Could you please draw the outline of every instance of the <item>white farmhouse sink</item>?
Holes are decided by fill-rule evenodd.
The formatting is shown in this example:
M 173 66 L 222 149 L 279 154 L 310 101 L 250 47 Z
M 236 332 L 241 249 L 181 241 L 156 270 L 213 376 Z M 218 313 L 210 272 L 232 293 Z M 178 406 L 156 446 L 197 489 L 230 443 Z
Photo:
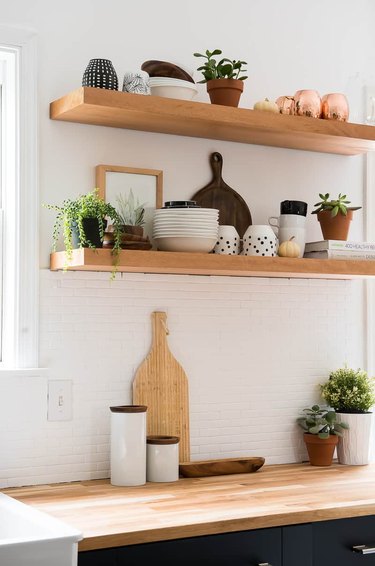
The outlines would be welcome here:
M 82 533 L 52 517 L 1 493 L 0 494 L 0 566 L 77 566 L 78 541 L 82 539 Z

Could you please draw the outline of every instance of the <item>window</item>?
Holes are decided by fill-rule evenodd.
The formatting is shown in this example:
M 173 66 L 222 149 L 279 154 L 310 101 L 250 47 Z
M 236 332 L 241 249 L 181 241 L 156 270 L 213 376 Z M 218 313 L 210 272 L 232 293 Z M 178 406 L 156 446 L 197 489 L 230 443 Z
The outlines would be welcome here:
M 37 212 L 38 205 L 36 175 L 36 90 L 35 37 L 33 33 L 26 30 L 0 26 L 0 295 L 1 313 L 0 336 L 0 368 L 4 370 L 37 366 L 38 265 Z

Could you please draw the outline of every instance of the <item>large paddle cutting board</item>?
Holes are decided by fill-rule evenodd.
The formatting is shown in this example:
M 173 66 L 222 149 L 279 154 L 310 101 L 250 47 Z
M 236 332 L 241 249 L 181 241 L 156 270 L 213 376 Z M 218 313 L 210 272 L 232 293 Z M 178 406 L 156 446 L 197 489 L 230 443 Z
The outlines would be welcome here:
M 133 404 L 147 405 L 147 435 L 171 435 L 180 437 L 179 455 L 181 462 L 190 460 L 189 402 L 187 377 L 182 367 L 173 356 L 168 346 L 167 339 L 167 317 L 165 312 L 152 312 L 153 340 L 151 350 L 138 369 L 133 382 Z
M 251 213 L 244 199 L 233 189 L 226 184 L 222 177 L 223 159 L 221 153 L 215 152 L 210 155 L 210 162 L 213 174 L 213 178 L 211 182 L 203 188 L 198 191 L 191 199 L 195 201 L 202 207 L 207 208 L 214 208 L 219 210 L 219 225 L 234 225 L 241 239 L 246 231 L 252 223 Z

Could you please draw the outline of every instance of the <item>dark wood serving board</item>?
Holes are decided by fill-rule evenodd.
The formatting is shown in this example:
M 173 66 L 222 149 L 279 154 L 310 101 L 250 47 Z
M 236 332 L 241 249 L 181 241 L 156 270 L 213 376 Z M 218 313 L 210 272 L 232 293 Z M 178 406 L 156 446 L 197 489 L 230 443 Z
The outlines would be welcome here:
M 251 213 L 248 206 L 243 198 L 233 189 L 226 184 L 222 177 L 223 159 L 221 153 L 215 152 L 210 155 L 210 162 L 213 174 L 213 178 L 211 182 L 203 188 L 198 191 L 191 199 L 195 201 L 202 207 L 207 208 L 214 208 L 219 210 L 219 225 L 231 225 L 235 227 L 241 239 L 247 229 L 252 223 Z
M 192 478 L 244 473 L 251 473 L 255 472 L 262 467 L 265 461 L 264 457 L 248 457 L 246 458 L 233 458 L 217 460 L 197 461 L 188 462 L 184 463 L 180 463 L 179 468 L 180 475 L 187 478 Z

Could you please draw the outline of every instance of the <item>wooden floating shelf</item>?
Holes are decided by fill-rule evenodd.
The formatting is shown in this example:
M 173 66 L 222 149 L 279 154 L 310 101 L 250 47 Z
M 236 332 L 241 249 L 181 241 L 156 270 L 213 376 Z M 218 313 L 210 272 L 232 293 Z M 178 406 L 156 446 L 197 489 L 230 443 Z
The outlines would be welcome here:
M 327 120 L 284 115 L 239 108 L 234 108 L 210 104 L 134 94 L 95 88 L 82 87 L 50 104 L 50 119 L 64 121 L 186 136 L 313 151 L 346 155 L 355 155 L 375 150 L 375 127 L 371 126 Z
M 231 256 L 197 253 L 122 250 L 119 254 L 117 272 L 195 275 L 295 278 L 346 279 L 375 277 L 375 261 L 282 258 L 276 257 L 259 257 Z M 73 256 L 71 261 L 66 263 L 66 252 L 56 252 L 51 255 L 51 271 L 62 270 L 67 263 L 68 270 L 112 272 L 113 268 L 113 257 L 111 250 L 82 248 L 73 250 Z

